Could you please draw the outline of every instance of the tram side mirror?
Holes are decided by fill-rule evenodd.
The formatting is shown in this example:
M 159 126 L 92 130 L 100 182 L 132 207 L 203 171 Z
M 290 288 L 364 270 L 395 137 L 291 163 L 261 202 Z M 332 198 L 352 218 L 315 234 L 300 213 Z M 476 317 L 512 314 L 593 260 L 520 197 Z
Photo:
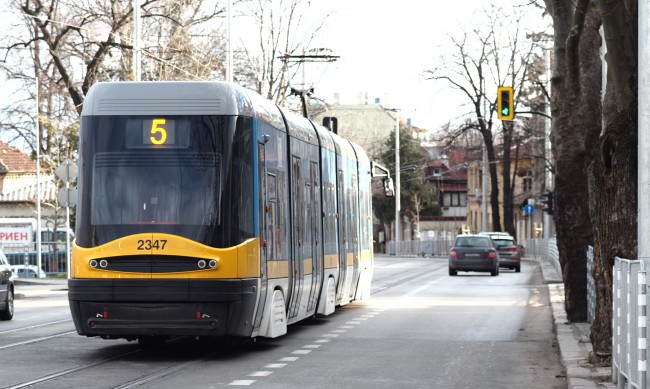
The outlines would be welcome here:
M 384 191 L 386 197 L 394 197 L 394 187 L 392 178 L 388 177 L 383 180 Z

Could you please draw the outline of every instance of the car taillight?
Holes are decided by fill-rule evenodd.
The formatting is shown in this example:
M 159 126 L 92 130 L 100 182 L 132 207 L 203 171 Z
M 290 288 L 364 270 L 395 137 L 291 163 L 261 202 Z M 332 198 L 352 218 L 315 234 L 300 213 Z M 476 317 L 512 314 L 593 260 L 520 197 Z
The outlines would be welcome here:
M 492 252 L 489 252 L 488 254 L 488 258 L 493 259 L 496 257 L 496 253 Z
M 457 257 L 457 252 L 455 250 L 451 250 L 450 252 L 450 256 L 453 257 Z
M 518 247 L 512 247 L 507 250 L 509 251 L 517 252 L 519 251 Z

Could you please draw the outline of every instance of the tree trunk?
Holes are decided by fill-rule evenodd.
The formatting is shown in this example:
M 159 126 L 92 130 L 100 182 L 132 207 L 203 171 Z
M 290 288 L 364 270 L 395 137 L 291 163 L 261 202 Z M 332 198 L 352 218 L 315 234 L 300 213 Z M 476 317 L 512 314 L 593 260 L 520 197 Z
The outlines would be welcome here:
M 601 359 L 606 359 L 611 355 L 612 319 L 612 267 L 616 256 L 636 260 L 638 239 L 636 232 L 637 225 L 638 183 L 638 167 L 637 140 L 638 132 L 637 109 L 637 27 L 638 13 L 635 1 L 599 0 L 606 40 L 608 44 L 606 57 L 608 66 L 606 95 L 602 113 L 606 124 L 605 132 L 598 142 L 600 146 L 589 171 L 590 207 L 595 241 L 593 274 L 596 286 L 596 314 L 591 330 L 591 339 L 595 355 Z
M 636 232 L 637 208 L 637 112 L 635 107 L 620 114 L 619 119 L 608 126 L 600 142 L 600 154 L 591 165 L 589 179 L 591 217 L 595 238 L 593 274 L 597 291 L 596 316 L 591 328 L 591 340 L 595 354 L 602 359 L 611 356 L 612 318 L 612 267 L 616 256 L 629 259 L 636 259 L 637 237 Z
M 554 48 L 555 56 L 552 83 L 552 110 L 553 122 L 551 138 L 556 165 L 555 188 L 556 208 L 554 218 L 557 229 L 557 241 L 565 288 L 565 307 L 569 321 L 586 321 L 587 315 L 586 256 L 587 246 L 592 243 L 592 235 L 588 201 L 587 166 L 590 160 L 590 140 L 595 139 L 600 130 L 600 95 L 599 38 L 598 31 L 600 20 L 597 6 L 588 0 L 578 0 L 575 11 L 571 1 L 551 0 L 546 2 L 552 11 L 555 34 Z
M 502 185 L 503 195 L 504 225 L 504 229 L 513 236 L 517 236 L 515 234 L 513 208 L 513 189 L 511 183 L 511 177 L 510 173 L 512 160 L 510 151 L 511 151 L 513 132 L 513 122 L 506 122 L 503 123 L 504 140 L 503 149 L 503 166 L 502 177 L 503 181 Z

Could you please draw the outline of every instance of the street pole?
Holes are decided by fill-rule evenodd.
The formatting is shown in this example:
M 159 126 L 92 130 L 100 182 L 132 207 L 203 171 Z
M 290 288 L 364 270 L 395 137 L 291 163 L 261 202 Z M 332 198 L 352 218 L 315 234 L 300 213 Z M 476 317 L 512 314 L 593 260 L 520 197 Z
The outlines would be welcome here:
M 140 40 L 141 32 L 141 19 L 140 0 L 134 0 L 134 33 L 133 42 L 134 46 L 133 59 L 133 77 L 135 81 L 141 81 L 141 44 Z
M 232 38 L 231 25 L 232 15 L 232 0 L 228 0 L 227 5 L 227 42 L 228 48 L 227 69 L 226 80 L 229 82 L 233 82 L 233 59 Z
M 650 75 L 647 68 L 650 60 L 650 17 L 649 6 L 650 0 L 639 1 L 638 8 L 638 50 L 639 66 L 638 73 L 639 77 L 638 90 L 638 164 L 638 207 L 637 228 L 638 258 L 644 262 L 647 270 L 650 260 L 650 240 L 647 236 L 650 232 L 650 197 L 646 194 L 650 193 L 650 153 L 650 137 L 648 133 L 650 126 Z
M 41 204 L 40 181 L 40 146 L 39 113 L 39 80 L 38 69 L 35 65 L 35 102 L 36 100 L 35 109 L 35 128 L 36 150 L 36 206 L 37 210 L 36 227 L 36 246 L 37 277 L 40 277 L 42 262 L 41 235 Z M 38 44 L 38 40 L 35 40 L 35 48 L 34 55 L 39 56 Z
M 545 108 L 545 135 L 544 139 L 545 151 L 545 164 L 552 161 L 551 143 L 550 139 L 551 131 L 551 102 L 548 101 Z M 543 212 L 543 238 L 546 240 L 550 239 L 553 235 L 553 216 Z M 546 58 L 546 88 L 551 94 L 551 54 L 550 50 L 545 50 Z M 545 181 L 546 191 L 552 191 L 554 186 L 553 183 L 553 174 L 551 168 L 545 169 L 546 177 Z
M 400 139 L 399 116 L 399 109 L 395 109 L 395 114 L 395 160 L 396 164 L 395 173 L 395 223 L 395 252 L 397 256 L 397 247 L 400 240 L 400 171 L 400 157 L 399 152 L 400 148 L 400 144 L 399 137 Z
M 485 143 L 483 143 L 482 150 L 483 153 L 482 158 L 482 197 L 481 206 L 482 214 L 481 227 L 481 231 L 489 231 L 488 223 L 487 200 L 487 196 L 488 176 L 487 172 L 488 168 L 487 152 Z

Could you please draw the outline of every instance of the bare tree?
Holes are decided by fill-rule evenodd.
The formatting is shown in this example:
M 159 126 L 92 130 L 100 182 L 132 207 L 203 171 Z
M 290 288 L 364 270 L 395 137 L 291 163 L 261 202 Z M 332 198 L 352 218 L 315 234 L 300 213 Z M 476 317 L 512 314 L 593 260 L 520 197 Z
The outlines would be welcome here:
M 502 186 L 505 228 L 511 235 L 515 233 L 513 214 L 513 192 L 514 188 L 511 184 L 510 151 L 517 134 L 513 122 L 504 122 L 499 133 L 494 117 L 496 109 L 496 86 L 511 85 L 520 93 L 527 80 L 526 72 L 532 60 L 536 45 L 529 41 L 521 41 L 520 32 L 521 15 L 507 18 L 510 25 L 504 26 L 503 21 L 493 16 L 503 14 L 493 10 L 486 13 L 489 22 L 481 24 L 487 26 L 485 30 L 479 29 L 474 30 L 471 38 L 465 33 L 461 39 L 451 39 L 456 51 L 451 60 L 443 59 L 443 64 L 436 69 L 425 72 L 428 79 L 448 82 L 453 88 L 460 90 L 468 99 L 471 110 L 468 115 L 474 117 L 466 119 L 463 125 L 448 128 L 451 132 L 442 132 L 442 136 L 452 141 L 468 130 L 475 130 L 481 134 L 488 158 L 491 190 L 490 195 L 490 204 L 492 211 L 492 226 L 494 230 L 501 231 L 501 213 L 499 205 L 499 195 L 496 142 L 502 141 L 500 160 L 503 164 Z M 472 48 L 474 42 L 478 42 L 478 47 Z M 515 29 L 511 28 L 514 21 Z
M 241 2 L 247 6 L 245 13 L 253 17 L 259 32 L 259 46 L 255 49 L 243 48 L 250 67 L 255 69 L 255 77 L 253 89 L 264 96 L 280 105 L 285 105 L 290 89 L 300 68 L 296 66 L 291 67 L 289 58 L 293 56 L 304 55 L 315 49 L 310 46 L 328 18 L 327 15 L 314 18 L 311 24 L 308 19 L 309 11 L 309 1 L 305 0 L 245 0 Z M 296 62 L 304 66 L 305 61 Z

